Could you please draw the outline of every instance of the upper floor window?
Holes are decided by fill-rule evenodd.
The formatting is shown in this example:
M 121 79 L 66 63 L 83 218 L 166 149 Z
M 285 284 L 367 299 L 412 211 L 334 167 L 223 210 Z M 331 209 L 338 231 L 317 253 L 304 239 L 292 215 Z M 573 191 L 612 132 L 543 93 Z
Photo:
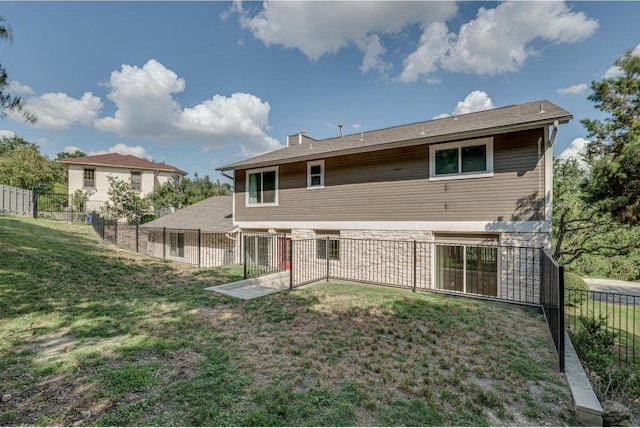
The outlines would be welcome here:
M 141 177 L 141 172 L 132 171 L 131 174 L 131 184 L 133 189 L 137 191 L 141 191 L 141 181 L 142 175 Z
M 180 175 L 173 175 L 172 177 L 173 183 L 177 185 L 178 184 L 180 183 L 181 177 Z
M 86 168 L 84 169 L 83 178 L 83 186 L 84 188 L 95 189 L 95 169 L 91 168 Z
M 443 144 L 431 145 L 429 149 L 430 167 L 430 180 L 459 179 L 463 178 L 486 177 L 493 176 L 493 137 L 485 138 Z
M 307 162 L 307 188 L 324 188 L 324 159 L 319 161 L 313 161 Z
M 247 171 L 247 197 L 246 201 L 247 205 L 259 205 L 264 206 L 273 205 L 277 205 L 278 201 L 277 197 L 278 187 L 278 167 L 273 167 L 254 170 Z

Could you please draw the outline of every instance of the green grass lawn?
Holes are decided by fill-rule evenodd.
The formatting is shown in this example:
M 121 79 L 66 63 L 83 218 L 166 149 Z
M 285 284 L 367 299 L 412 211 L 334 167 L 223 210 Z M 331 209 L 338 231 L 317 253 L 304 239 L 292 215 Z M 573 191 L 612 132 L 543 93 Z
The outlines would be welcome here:
M 0 393 L 6 397 L 0 403 L 0 425 L 259 425 L 263 426 L 322 425 L 573 425 L 569 391 L 564 375 L 559 373 L 550 335 L 542 316 L 534 309 L 461 298 L 422 294 L 388 288 L 354 284 L 322 283 L 245 302 L 203 290 L 242 277 L 238 268 L 200 269 L 133 254 L 99 242 L 88 225 L 0 216 Z

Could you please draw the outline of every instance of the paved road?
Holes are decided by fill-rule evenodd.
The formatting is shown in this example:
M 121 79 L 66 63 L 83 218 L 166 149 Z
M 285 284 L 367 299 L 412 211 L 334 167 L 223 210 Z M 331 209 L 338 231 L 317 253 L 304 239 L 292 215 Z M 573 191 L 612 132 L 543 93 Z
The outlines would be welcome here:
M 604 292 L 624 294 L 638 296 L 640 297 L 640 282 L 633 282 L 609 279 L 592 278 L 586 277 L 582 279 L 588 284 L 591 291 L 599 291 Z

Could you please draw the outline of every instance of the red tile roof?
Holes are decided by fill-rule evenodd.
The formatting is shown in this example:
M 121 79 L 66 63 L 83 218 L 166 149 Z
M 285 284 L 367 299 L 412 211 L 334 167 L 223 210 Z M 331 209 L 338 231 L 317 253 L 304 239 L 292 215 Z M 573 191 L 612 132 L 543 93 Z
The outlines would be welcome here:
M 186 175 L 188 173 L 169 164 L 151 162 L 131 155 L 125 155 L 114 153 L 81 157 L 75 158 L 68 158 L 57 161 L 66 164 L 73 164 L 99 166 L 106 166 L 126 168 L 132 168 L 146 170 L 156 170 L 160 171 L 171 172 L 182 175 Z

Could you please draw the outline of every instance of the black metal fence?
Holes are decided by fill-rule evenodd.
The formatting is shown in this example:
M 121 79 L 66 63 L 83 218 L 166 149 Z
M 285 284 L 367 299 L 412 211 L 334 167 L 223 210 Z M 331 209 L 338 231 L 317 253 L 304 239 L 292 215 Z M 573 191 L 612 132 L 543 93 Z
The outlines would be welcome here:
M 592 320 L 598 323 L 602 320 L 601 328 L 613 336 L 613 353 L 619 365 L 628 365 L 640 363 L 640 296 L 597 291 L 592 291 L 567 288 L 565 310 L 566 328 L 571 334 L 576 333 L 586 328 L 585 321 Z
M 564 268 L 556 263 L 548 253 L 541 251 L 542 269 L 542 288 L 540 296 L 540 304 L 551 333 L 559 359 L 559 367 L 560 371 L 564 371 L 565 365 L 565 349 L 564 286 Z
M 91 222 L 91 214 L 95 212 L 99 212 L 106 202 L 102 201 L 86 201 L 74 200 L 73 194 L 39 193 L 36 192 L 34 197 L 33 210 L 33 218 L 42 218 L 70 222 Z
M 284 234 L 260 233 L 242 233 L 243 251 L 242 261 L 244 270 L 244 279 L 253 278 L 273 273 L 281 272 L 291 269 L 291 239 Z
M 297 286 L 324 279 L 344 280 L 420 290 L 470 295 L 503 301 L 534 305 L 540 305 L 541 277 L 541 248 L 493 245 L 467 244 L 415 241 L 358 239 L 337 237 L 292 240 L 292 286 Z
M 104 240 L 124 249 L 147 255 L 202 267 L 242 265 L 241 248 L 241 237 L 239 233 L 213 233 L 203 232 L 199 229 L 146 228 L 142 225 L 133 225 L 106 219 L 94 213 L 91 217 L 93 230 Z

